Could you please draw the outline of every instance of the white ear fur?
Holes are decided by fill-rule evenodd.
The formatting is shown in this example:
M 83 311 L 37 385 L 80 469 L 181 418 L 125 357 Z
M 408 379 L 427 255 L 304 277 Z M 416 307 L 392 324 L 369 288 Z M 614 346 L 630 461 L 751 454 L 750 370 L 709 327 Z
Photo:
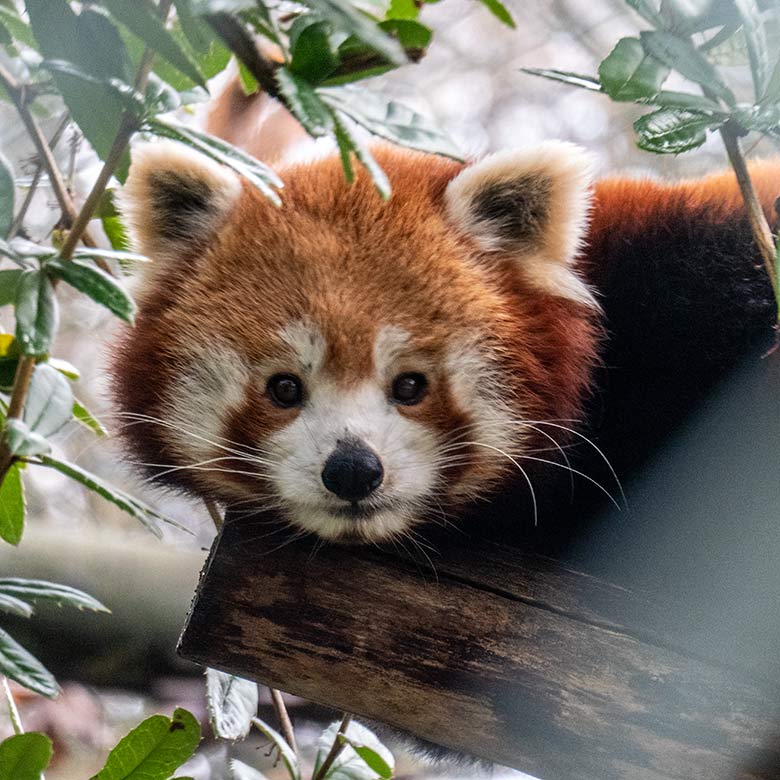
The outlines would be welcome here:
M 591 292 L 571 267 L 580 248 L 588 222 L 595 159 L 582 148 L 566 142 L 550 141 L 528 149 L 510 150 L 490 155 L 465 169 L 449 183 L 445 195 L 446 214 L 454 225 L 473 237 L 484 251 L 509 253 L 516 256 L 518 266 L 532 283 L 550 293 L 596 305 Z
M 122 191 L 119 206 L 126 219 L 134 242 L 141 252 L 155 258 L 172 256 L 210 235 L 237 200 L 242 190 L 239 176 L 227 168 L 177 142 L 163 141 L 144 144 L 133 149 L 130 173 Z

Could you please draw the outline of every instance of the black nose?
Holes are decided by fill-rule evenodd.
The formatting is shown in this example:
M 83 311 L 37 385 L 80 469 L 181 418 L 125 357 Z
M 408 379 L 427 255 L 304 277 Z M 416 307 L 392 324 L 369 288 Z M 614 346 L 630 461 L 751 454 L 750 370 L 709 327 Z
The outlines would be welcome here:
M 384 473 L 381 462 L 375 453 L 361 444 L 340 444 L 327 459 L 321 475 L 323 483 L 328 490 L 345 501 L 355 502 L 365 498 L 378 488 L 382 482 Z

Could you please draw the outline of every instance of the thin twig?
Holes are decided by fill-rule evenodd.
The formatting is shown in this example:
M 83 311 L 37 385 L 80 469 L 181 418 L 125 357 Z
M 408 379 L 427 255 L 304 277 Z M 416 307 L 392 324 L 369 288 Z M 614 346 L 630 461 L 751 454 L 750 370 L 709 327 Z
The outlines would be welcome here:
M 100 172 L 84 204 L 74 220 L 59 255 L 67 261 L 71 258 L 79 241 L 83 239 L 89 222 L 108 184 L 123 156 L 131 137 L 138 127 L 137 118 L 129 111 L 125 111 L 121 118 L 118 131 Z M 0 64 L 0 81 L 11 95 L 30 135 L 38 137 L 37 148 L 48 174 L 54 176 L 65 196 L 69 199 L 60 174 L 49 147 L 28 109 L 24 99 L 24 89 Z M 21 416 L 36 362 L 35 356 L 27 355 L 19 360 L 6 420 L 16 419 Z M 155 52 L 147 46 L 141 59 L 135 81 L 135 90 L 143 92 L 147 84 Z M 14 461 L 14 457 L 8 446 L 7 439 L 0 440 L 0 485 Z M 166 19 L 172 4 L 172 0 L 161 0 L 159 10 L 162 20 Z
M 15 237 L 23 225 L 24 219 L 31 204 L 35 193 L 41 179 L 44 169 L 43 162 L 38 158 L 27 193 L 9 229 L 7 236 L 9 240 Z M 50 149 L 54 150 L 68 125 L 70 121 L 70 117 L 67 113 L 56 129 L 48 144 Z
M 4 66 L 0 63 L 0 82 L 11 98 L 32 142 L 36 149 L 39 158 L 47 174 L 56 200 L 69 226 L 77 220 L 78 212 L 65 184 L 50 146 L 41 129 L 30 111 L 27 98 L 27 85 L 18 82 Z M 95 242 L 86 230 L 82 229 L 80 236 L 82 241 L 88 246 L 95 246 Z
M 353 718 L 351 714 L 345 713 L 343 717 L 332 746 L 324 761 L 315 775 L 311 780 L 323 780 L 327 773 L 338 756 L 344 748 L 344 744 L 338 737 L 345 734 Z
M 3 676 L 2 679 L 2 684 L 4 693 L 7 703 L 10 718 L 15 735 L 23 734 L 24 730 L 22 725 L 21 720 L 7 677 Z
M 296 755 L 299 756 L 299 754 L 294 732 L 294 729 L 280 691 L 274 688 L 269 688 L 273 705 L 282 734 Z

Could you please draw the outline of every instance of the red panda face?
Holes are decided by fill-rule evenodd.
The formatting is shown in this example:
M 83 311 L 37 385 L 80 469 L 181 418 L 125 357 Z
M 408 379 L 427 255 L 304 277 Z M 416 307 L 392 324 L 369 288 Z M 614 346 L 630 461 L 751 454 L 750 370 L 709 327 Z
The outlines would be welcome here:
M 393 198 L 384 204 L 365 175 L 348 185 L 336 159 L 285 170 L 281 209 L 229 172 L 171 143 L 138 149 L 125 191 L 125 212 L 139 248 L 154 260 L 141 289 L 139 322 L 121 344 L 114 368 L 117 403 L 128 419 L 127 440 L 132 450 L 160 479 L 241 511 L 273 510 L 296 528 L 330 539 L 382 540 L 404 533 L 419 522 L 436 519 L 483 495 L 524 464 L 546 436 L 539 423 L 574 416 L 586 386 L 595 343 L 593 298 L 570 266 L 587 216 L 588 162 L 578 150 L 562 144 L 491 158 L 470 167 L 414 153 L 382 150 L 377 154 L 393 183 Z

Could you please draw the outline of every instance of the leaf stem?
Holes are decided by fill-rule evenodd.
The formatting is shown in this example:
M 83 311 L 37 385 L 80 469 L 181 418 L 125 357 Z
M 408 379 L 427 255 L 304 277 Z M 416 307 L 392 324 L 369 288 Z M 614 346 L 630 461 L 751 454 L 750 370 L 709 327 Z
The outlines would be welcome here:
M 2 684 L 3 690 L 6 700 L 10 718 L 15 735 L 23 734 L 24 731 L 20 716 L 7 677 L 3 676 L 2 679 Z
M 333 763 L 344 748 L 344 743 L 339 740 L 339 736 L 343 735 L 346 736 L 346 732 L 352 720 L 353 716 L 346 712 L 343 717 L 332 746 L 324 761 L 317 772 L 311 780 L 324 780 Z

